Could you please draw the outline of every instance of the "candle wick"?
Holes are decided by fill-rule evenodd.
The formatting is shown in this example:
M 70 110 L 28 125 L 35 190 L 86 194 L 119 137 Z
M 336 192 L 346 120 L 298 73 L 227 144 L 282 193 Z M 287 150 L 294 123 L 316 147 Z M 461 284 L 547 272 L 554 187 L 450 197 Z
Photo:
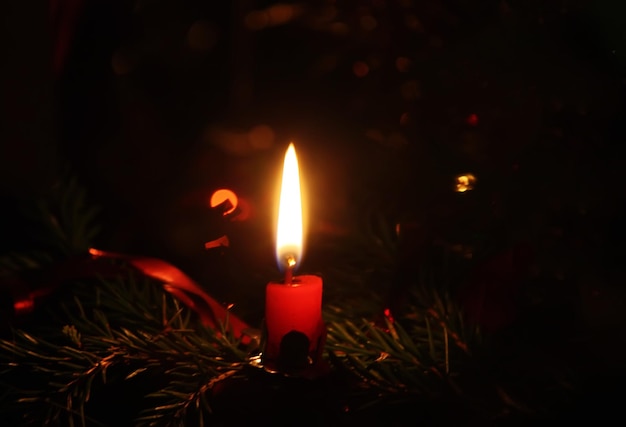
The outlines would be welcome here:
M 296 264 L 295 256 L 289 255 L 286 258 L 286 263 L 287 265 L 285 273 L 285 285 L 292 285 L 293 275 L 293 271 Z
M 285 285 L 292 285 L 293 269 L 294 268 L 289 267 L 286 269 L 285 276 Z

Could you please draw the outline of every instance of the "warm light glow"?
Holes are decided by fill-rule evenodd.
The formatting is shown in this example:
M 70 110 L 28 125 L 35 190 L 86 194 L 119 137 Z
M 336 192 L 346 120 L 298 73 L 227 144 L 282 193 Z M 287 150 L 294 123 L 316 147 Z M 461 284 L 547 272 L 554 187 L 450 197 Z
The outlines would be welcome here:
M 405 57 L 398 57 L 395 62 L 396 67 L 399 72 L 408 72 L 410 68 L 411 62 L 409 58 Z
M 369 67 L 366 62 L 360 61 L 358 61 L 353 64 L 353 73 L 358 77 L 366 77 L 369 72 Z
M 20 314 L 27 313 L 31 312 L 34 308 L 34 302 L 32 299 L 28 298 L 29 299 L 20 300 L 15 302 L 14 304 L 14 308 L 15 312 Z
M 284 161 L 280 195 L 277 226 L 276 245 L 276 254 L 279 267 L 284 272 L 288 262 L 295 262 L 294 268 L 301 260 L 301 256 L 303 239 L 302 208 L 299 171 L 297 158 L 294 145 L 291 143 L 286 152 Z
M 456 176 L 456 192 L 465 192 L 469 190 L 472 190 L 476 180 L 475 176 L 472 174 L 467 174 L 463 175 Z

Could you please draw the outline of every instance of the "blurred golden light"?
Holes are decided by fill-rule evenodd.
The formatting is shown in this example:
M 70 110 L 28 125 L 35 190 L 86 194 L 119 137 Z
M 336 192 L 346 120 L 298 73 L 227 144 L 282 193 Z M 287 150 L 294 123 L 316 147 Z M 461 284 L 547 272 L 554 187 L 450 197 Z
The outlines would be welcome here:
M 279 25 L 284 24 L 290 21 L 294 18 L 295 12 L 293 6 L 288 4 L 275 4 L 267 9 L 267 13 L 270 21 L 270 25 Z
M 463 257 L 467 259 L 472 259 L 473 257 L 473 251 L 472 247 L 468 245 L 458 244 L 453 244 L 448 247 L 451 251 L 461 255 Z
M 217 189 L 212 195 L 210 199 L 210 205 L 212 208 L 216 207 L 225 202 L 228 201 L 230 202 L 231 208 L 223 212 L 224 215 L 231 213 L 237 208 L 238 203 L 238 199 L 235 193 L 228 189 Z
M 401 113 L 400 120 L 400 124 L 403 125 L 404 125 L 408 124 L 410 119 L 410 115 L 406 112 L 402 114 Z
M 341 36 L 341 35 L 345 35 L 349 33 L 349 28 L 346 23 L 340 22 L 335 22 L 331 24 L 329 28 L 331 33 Z
M 275 133 L 271 127 L 267 125 L 262 124 L 253 127 L 248 133 L 248 137 L 251 145 L 253 149 L 263 150 L 268 149 L 273 145 L 275 137 Z
M 265 11 L 253 11 L 248 13 L 244 19 L 244 24 L 248 29 L 253 30 L 260 30 L 265 28 L 269 25 L 270 21 L 270 15 Z
M 187 35 L 187 43 L 191 49 L 198 51 L 206 51 L 212 49 L 215 45 L 217 41 L 217 32 L 215 27 L 210 22 L 200 20 L 193 23 L 189 29 Z
M 376 19 L 373 16 L 369 15 L 364 15 L 366 16 L 361 16 L 359 20 L 361 28 L 362 28 L 367 31 L 370 31 L 376 28 L 378 24 Z
M 476 180 L 475 175 L 467 173 L 469 174 L 460 175 L 456 177 L 456 192 L 465 192 L 473 189 Z
M 366 76 L 369 72 L 369 67 L 365 62 L 361 61 L 358 61 L 353 64 L 353 72 L 356 76 L 361 78 Z
M 260 150 L 265 150 L 271 148 L 275 141 L 275 132 L 270 126 L 263 124 L 253 126 L 247 130 L 235 128 L 230 129 L 213 125 L 209 125 L 205 130 L 202 137 L 204 142 L 218 147 L 225 152 L 231 155 L 242 156 L 250 155 Z
M 395 63 L 396 67 L 399 72 L 408 72 L 411 62 L 408 58 L 404 57 L 398 57 Z
M 272 26 L 283 25 L 291 21 L 301 14 L 302 10 L 302 7 L 289 4 L 275 4 L 264 10 L 259 10 L 248 13 L 244 19 L 244 25 L 251 30 L 260 30 Z
M 251 150 L 247 132 L 243 132 L 238 130 L 233 130 L 210 125 L 206 129 L 203 135 L 203 140 L 210 144 L 215 145 L 229 154 L 233 155 L 242 156 L 250 154 Z

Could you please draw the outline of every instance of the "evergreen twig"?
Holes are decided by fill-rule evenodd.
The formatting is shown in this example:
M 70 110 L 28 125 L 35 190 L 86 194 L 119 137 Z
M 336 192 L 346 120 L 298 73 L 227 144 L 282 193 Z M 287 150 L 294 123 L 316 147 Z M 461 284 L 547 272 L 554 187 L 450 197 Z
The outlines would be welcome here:
M 238 373 L 246 358 L 246 352 L 239 349 L 239 342 L 226 335 L 201 327 L 169 294 L 162 298 L 163 291 L 147 281 L 121 280 L 115 282 L 103 282 L 97 287 L 78 286 L 73 299 L 64 306 L 64 312 L 71 323 L 62 327 L 62 335 L 45 340 L 24 331 L 15 331 L 15 341 L 0 340 L 0 365 L 4 371 L 20 372 L 38 378 L 38 388 L 20 389 L 16 383 L 12 386 L 15 404 L 38 404 L 51 410 L 47 415 L 37 421 L 49 423 L 57 419 L 86 426 L 85 409 L 95 385 L 102 386 L 110 382 L 109 372 L 114 371 L 126 381 L 139 377 L 159 378 L 164 387 L 147 395 L 154 404 L 142 412 L 138 425 L 175 425 L 192 411 L 210 411 L 210 405 L 205 395 L 216 383 Z M 159 303 L 166 304 L 157 310 L 146 310 L 147 306 Z M 167 318 L 159 319 L 153 313 L 166 313 Z M 121 317 L 124 313 L 131 314 L 126 324 Z M 93 294 L 90 300 L 86 294 L 89 289 Z M 143 317 L 143 324 L 139 322 L 134 316 Z M 99 303 L 93 304 L 95 293 Z M 31 417 L 36 412 L 30 409 Z M 130 294 L 137 298 L 129 299 Z

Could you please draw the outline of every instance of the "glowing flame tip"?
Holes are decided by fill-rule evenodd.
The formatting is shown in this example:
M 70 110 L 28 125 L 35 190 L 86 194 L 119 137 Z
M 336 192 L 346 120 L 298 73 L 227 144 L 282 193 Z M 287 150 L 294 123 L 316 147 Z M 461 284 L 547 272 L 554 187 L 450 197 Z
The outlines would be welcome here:
M 299 169 L 294 143 L 290 143 L 285 155 L 283 167 L 283 171 L 281 184 L 277 226 L 276 245 L 276 254 L 279 267 L 283 272 L 289 262 L 294 269 L 301 260 L 303 240 L 302 208 Z

